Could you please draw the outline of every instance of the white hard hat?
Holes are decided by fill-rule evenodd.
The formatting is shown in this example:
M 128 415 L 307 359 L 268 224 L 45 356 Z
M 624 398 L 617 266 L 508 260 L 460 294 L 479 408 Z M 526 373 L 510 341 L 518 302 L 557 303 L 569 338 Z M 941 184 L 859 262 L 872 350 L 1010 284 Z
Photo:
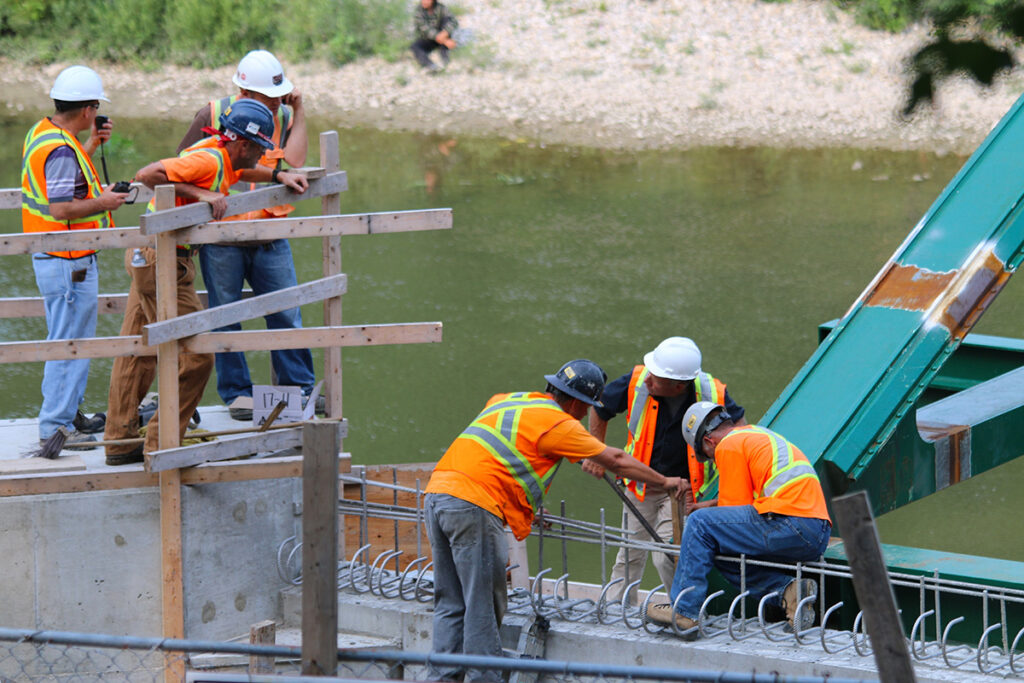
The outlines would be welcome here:
M 692 448 L 699 462 L 707 462 L 709 458 L 703 449 L 703 438 L 705 434 L 712 432 L 722 423 L 731 419 L 722 405 L 707 401 L 701 401 L 693 404 L 689 407 L 684 415 L 682 423 L 682 435 L 687 444 Z
M 644 363 L 647 370 L 658 377 L 675 380 L 693 380 L 700 371 L 702 358 L 701 353 L 697 346 L 691 339 L 683 337 L 670 337 L 661 342 L 653 351 L 644 355 Z
M 93 70 L 83 65 L 74 65 L 65 69 L 58 75 L 50 92 L 51 99 L 69 102 L 78 102 L 100 100 L 107 102 L 111 101 L 105 96 L 100 76 Z
M 244 56 L 240 61 L 233 79 L 234 84 L 244 89 L 260 93 L 271 98 L 281 97 L 291 92 L 295 86 L 284 76 L 282 65 L 273 54 L 265 50 L 253 50 Z

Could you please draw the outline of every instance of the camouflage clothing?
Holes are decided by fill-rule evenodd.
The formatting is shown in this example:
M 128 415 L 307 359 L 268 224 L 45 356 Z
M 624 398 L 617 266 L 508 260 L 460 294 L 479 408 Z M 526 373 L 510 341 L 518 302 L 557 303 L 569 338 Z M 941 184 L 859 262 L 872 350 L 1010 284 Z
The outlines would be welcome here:
M 435 40 L 439 32 L 445 30 L 450 37 L 458 26 L 458 22 L 445 5 L 435 1 L 433 7 L 428 10 L 419 5 L 417 6 L 414 19 L 414 28 L 417 39 Z

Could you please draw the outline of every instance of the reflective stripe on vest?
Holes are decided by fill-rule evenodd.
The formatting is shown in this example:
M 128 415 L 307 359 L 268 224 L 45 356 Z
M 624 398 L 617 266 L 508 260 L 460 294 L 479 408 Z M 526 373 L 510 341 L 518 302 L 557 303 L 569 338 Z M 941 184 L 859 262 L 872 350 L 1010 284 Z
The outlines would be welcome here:
M 103 191 L 95 168 L 77 139 L 48 119 L 43 119 L 28 132 L 23 145 L 22 182 L 22 229 L 25 233 L 107 228 L 113 225 L 110 212 L 104 211 L 71 220 L 60 221 L 53 218 L 46 189 L 45 168 L 46 160 L 53 151 L 61 146 L 69 146 L 73 151 L 86 183 L 86 200 L 98 197 Z M 96 253 L 89 249 L 52 252 L 47 253 L 64 258 L 78 258 Z
M 808 478 L 818 479 L 817 474 L 812 465 L 805 460 L 798 460 L 794 458 L 792 445 L 780 435 L 762 427 L 756 426 L 743 430 L 763 434 L 769 437 L 772 450 L 772 470 L 770 478 L 765 482 L 761 491 L 754 490 L 755 497 L 770 497 L 776 494 L 785 487 L 797 481 Z
M 629 418 L 627 426 L 628 438 L 625 452 L 633 457 L 635 438 L 650 406 L 648 400 L 650 396 L 649 391 L 644 381 L 650 372 L 644 367 L 632 382 L 634 395 L 628 411 Z
M 696 401 L 706 400 L 717 404 L 724 405 L 724 396 L 719 396 L 718 385 L 715 380 L 709 373 L 699 372 L 694 381 Z M 701 465 L 698 463 L 701 473 L 700 480 L 697 484 L 697 496 L 703 495 L 712 483 L 716 475 L 713 461 L 709 460 Z
M 550 409 L 565 412 L 553 399 L 528 398 L 528 393 L 514 393 L 484 410 L 464 431 L 459 438 L 468 438 L 479 444 L 506 467 L 514 479 L 523 489 L 530 504 L 535 510 L 539 509 L 545 492 L 557 468 L 553 467 L 543 476 L 538 475 L 528 459 L 519 450 L 516 444 L 518 423 L 524 409 L 531 408 Z M 481 419 L 497 413 L 496 427 L 483 423 Z

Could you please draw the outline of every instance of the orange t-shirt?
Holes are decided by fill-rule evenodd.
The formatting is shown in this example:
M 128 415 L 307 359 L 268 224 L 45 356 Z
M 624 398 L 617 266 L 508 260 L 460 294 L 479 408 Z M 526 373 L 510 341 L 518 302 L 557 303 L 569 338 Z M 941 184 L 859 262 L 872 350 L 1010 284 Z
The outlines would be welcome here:
M 719 442 L 715 449 L 714 460 L 719 473 L 719 485 L 718 506 L 753 505 L 759 514 L 771 512 L 786 515 L 830 520 L 823 491 L 816 475 L 802 478 L 782 487 L 771 496 L 758 495 L 771 477 L 774 454 L 771 436 L 752 426 L 734 428 Z M 787 442 L 792 451 L 794 460 L 810 464 L 805 455 L 793 444 Z
M 502 518 L 518 539 L 526 538 L 535 512 L 524 490 L 502 461 L 477 442 L 461 436 L 455 440 L 435 467 L 425 492 L 447 494 L 472 503 Z M 580 422 L 566 413 L 548 408 L 526 407 L 522 412 L 517 426 L 516 447 L 539 476 L 543 476 L 563 458 L 573 462 L 602 453 L 607 446 L 587 432 Z M 491 398 L 487 406 L 508 398 L 509 394 L 500 394 Z M 545 398 L 546 394 L 534 393 L 530 397 Z
M 228 195 L 228 189 L 238 181 L 239 173 L 233 168 L 230 157 L 223 148 L 215 147 L 210 147 L 179 157 L 164 159 L 160 162 L 166 173 L 169 181 L 192 184 L 202 188 Z M 222 183 L 220 187 L 211 187 L 217 178 L 218 164 L 213 155 L 220 155 L 223 159 L 224 174 Z M 176 207 L 194 202 L 193 200 L 176 197 Z

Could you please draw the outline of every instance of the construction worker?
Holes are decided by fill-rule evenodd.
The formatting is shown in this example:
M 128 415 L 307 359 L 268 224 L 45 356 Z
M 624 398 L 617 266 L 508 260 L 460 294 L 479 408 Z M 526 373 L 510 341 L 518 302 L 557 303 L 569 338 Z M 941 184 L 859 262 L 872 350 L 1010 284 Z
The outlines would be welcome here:
M 689 479 L 691 492 L 685 502 L 685 508 L 691 509 L 712 478 L 710 466 L 701 466 L 682 440 L 681 426 L 683 413 L 697 401 L 708 400 L 724 404 L 731 418 L 738 424 L 745 424 L 744 409 L 735 403 L 726 390 L 726 385 L 701 369 L 702 355 L 696 344 L 688 337 L 669 337 L 644 356 L 644 363 L 609 384 L 604 393 L 603 406 L 591 410 L 589 425 L 591 433 L 600 440 L 605 440 L 608 421 L 620 413 L 626 412 L 628 433 L 625 452 L 665 476 L 678 476 Z M 673 516 L 678 517 L 669 495 L 648 491 L 642 482 L 628 481 L 624 493 L 652 528 L 666 543 L 673 537 Z M 628 583 L 641 580 L 646 566 L 647 551 L 619 548 L 611 576 L 611 580 L 624 579 L 609 590 L 608 598 L 619 601 Z M 659 553 L 654 556 L 655 567 L 665 587 L 671 586 L 676 567 L 674 557 Z M 622 525 L 639 541 L 651 540 L 650 536 L 624 503 Z M 584 461 L 582 469 L 598 477 L 603 476 L 603 471 L 594 461 Z M 636 604 L 636 588 L 629 593 L 630 604 Z
M 179 153 L 207 136 L 213 121 L 218 121 L 221 113 L 234 102 L 246 99 L 255 100 L 267 106 L 274 115 L 273 149 L 265 152 L 254 169 L 243 174 L 250 190 L 261 184 L 273 182 L 273 174 L 282 170 L 282 162 L 294 168 L 305 166 L 308 144 L 302 95 L 287 78 L 280 63 L 273 54 L 265 50 L 253 50 L 240 59 L 233 81 L 240 89 L 238 94 L 213 100 L 197 112 L 189 129 L 178 146 Z M 243 281 L 247 281 L 256 295 L 296 286 L 297 278 L 288 239 L 202 245 L 199 251 L 199 261 L 211 308 L 241 300 Z M 251 422 L 253 409 L 252 380 L 243 352 L 216 353 L 217 390 L 233 419 Z M 310 394 L 315 383 L 313 360 L 309 349 L 271 350 L 271 362 L 279 384 L 301 387 L 306 395 Z M 302 328 L 301 310 L 296 307 L 264 316 L 268 330 Z M 285 217 L 295 209 L 290 205 L 283 205 L 229 217 L 227 221 Z M 242 326 L 237 322 L 218 330 L 239 330 Z
M 90 156 L 111 135 L 112 125 L 109 121 L 101 127 L 94 125 L 101 101 L 107 102 L 100 76 L 88 67 L 78 65 L 65 68 L 57 77 L 50 92 L 56 111 L 32 126 L 24 141 L 21 177 L 22 187 L 22 226 L 25 233 L 94 229 L 114 226 L 111 211 L 120 207 L 129 195 L 102 186 Z M 98 278 L 97 255 L 92 249 L 33 253 L 32 260 L 37 285 L 44 300 L 49 340 L 94 337 L 97 323 Z M 98 415 L 88 419 L 79 409 L 85 395 L 90 359 L 52 360 L 45 363 L 41 388 L 43 399 L 39 414 L 39 442 L 44 445 L 61 427 L 68 431 L 64 448 L 88 449 L 96 439 L 90 433 L 103 430 L 103 421 Z M 83 147 L 77 136 L 89 130 L 89 136 Z
M 177 206 L 203 201 L 210 204 L 214 221 L 224 217 L 230 186 L 251 172 L 264 150 L 273 149 L 273 116 L 268 108 L 255 100 L 245 99 L 230 105 L 220 116 L 220 129 L 215 136 L 203 140 L 186 150 L 181 156 L 151 163 L 136 173 L 136 180 L 151 188 L 158 185 L 174 183 Z M 112 370 L 105 440 L 131 439 L 138 435 L 138 407 L 155 377 L 156 361 L 153 356 L 117 357 Z M 121 336 L 141 335 L 143 326 L 156 321 L 155 251 L 146 247 L 140 250 L 138 262 L 133 249 L 126 250 L 125 261 L 131 283 Z M 190 419 L 198 405 L 213 365 L 213 357 L 208 354 L 182 354 L 179 359 L 179 434 L 183 435 Z M 194 289 L 195 268 L 189 246 L 178 246 L 177 292 L 179 317 L 203 308 Z M 142 461 L 143 454 L 158 449 L 158 411 L 148 423 L 144 448 L 119 445 L 107 445 L 106 462 L 109 466 Z M 275 172 L 275 180 L 302 193 L 309 185 L 299 173 Z
M 682 434 L 700 462 L 713 461 L 718 469 L 719 488 L 717 505 L 692 511 L 683 533 L 678 564 L 670 594 L 673 604 L 650 604 L 646 615 L 653 621 L 669 624 L 674 616 L 677 627 L 685 631 L 694 629 L 707 592 L 707 576 L 713 565 L 734 586 L 740 587 L 741 573 L 739 562 L 715 559 L 718 555 L 753 558 L 773 562 L 807 562 L 819 560 L 827 547 L 831 525 L 822 488 L 814 468 L 800 449 L 777 433 L 759 426 L 738 426 L 722 405 L 702 400 L 689 408 L 684 417 Z M 814 609 L 808 604 L 796 612 L 801 600 L 817 595 L 817 584 L 811 579 L 796 580 L 784 570 L 747 563 L 745 569 L 745 587 L 756 600 L 774 593 L 769 602 L 784 609 L 791 628 L 803 630 L 814 624 Z M 687 635 L 696 638 L 696 629 Z
M 499 629 L 506 606 L 506 568 L 509 552 L 503 526 L 507 525 L 518 540 L 524 539 L 561 460 L 594 459 L 603 467 L 680 496 L 685 490 L 685 480 L 661 475 L 619 450 L 608 447 L 586 432 L 579 420 L 585 415 L 589 406 L 599 405 L 606 376 L 597 364 L 583 359 L 567 362 L 556 374 L 544 376 L 548 383 L 545 391 L 494 395 L 473 422 L 456 438 L 436 466 L 427 487 L 424 505 L 434 564 L 433 652 L 502 656 Z M 501 680 L 497 673 L 432 666 L 430 675 L 436 679 Z

